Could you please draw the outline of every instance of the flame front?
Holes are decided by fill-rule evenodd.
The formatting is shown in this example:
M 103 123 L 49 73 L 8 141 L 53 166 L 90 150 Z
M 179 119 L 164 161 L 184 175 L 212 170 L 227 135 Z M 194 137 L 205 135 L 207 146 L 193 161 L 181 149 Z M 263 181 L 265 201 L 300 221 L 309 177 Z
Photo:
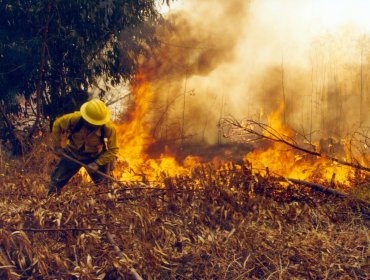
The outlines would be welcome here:
M 147 153 L 147 149 L 157 141 L 151 136 L 150 113 L 150 106 L 154 93 L 150 81 L 145 74 L 138 75 L 132 88 L 133 98 L 133 105 L 129 111 L 127 121 L 118 126 L 118 134 L 120 151 L 118 161 L 118 167 L 115 172 L 115 177 L 123 181 L 162 181 L 164 177 L 189 174 L 192 167 L 200 164 L 201 158 L 194 155 L 187 156 L 181 164 L 176 160 L 174 155 L 167 148 L 158 156 L 154 158 Z M 263 172 L 267 169 L 273 174 L 296 179 L 318 181 L 333 181 L 348 185 L 350 177 L 353 173 L 351 168 L 337 164 L 326 157 L 318 157 L 313 155 L 302 153 L 288 146 L 284 143 L 277 141 L 271 141 L 267 147 L 256 149 L 246 155 L 244 159 L 252 164 L 255 171 Z M 281 104 L 277 110 L 270 115 L 268 122 L 273 131 L 286 139 L 293 139 L 295 135 L 293 131 L 286 127 L 283 122 L 284 104 Z M 214 163 L 216 169 L 218 165 Z
M 252 164 L 253 168 L 260 172 L 265 172 L 267 168 L 272 174 L 276 175 L 303 180 L 322 181 L 333 181 L 348 185 L 349 179 L 354 172 L 350 167 L 337 164 L 324 155 L 322 157 L 300 152 L 284 143 L 278 141 L 274 141 L 267 147 L 257 149 L 247 154 L 244 159 Z M 284 103 L 281 103 L 278 109 L 269 116 L 268 123 L 274 133 L 281 135 L 285 139 L 294 139 L 295 133 L 283 124 Z M 264 136 L 271 137 L 269 133 Z
M 176 161 L 175 157 L 171 155 L 170 151 L 166 150 L 157 158 L 151 158 L 146 151 L 156 140 L 150 135 L 151 127 L 147 122 L 150 111 L 150 103 L 154 93 L 147 75 L 142 73 L 137 76 L 132 88 L 133 99 L 134 99 L 131 109 L 129 111 L 127 121 L 117 127 L 118 138 L 120 151 L 118 159 L 118 167 L 115 172 L 115 177 L 119 178 L 123 181 L 136 181 L 140 180 L 151 181 L 157 181 L 166 176 L 175 176 L 181 174 L 186 174 L 190 171 L 188 167 L 193 166 L 199 163 L 198 157 L 194 156 L 188 156 L 181 165 Z

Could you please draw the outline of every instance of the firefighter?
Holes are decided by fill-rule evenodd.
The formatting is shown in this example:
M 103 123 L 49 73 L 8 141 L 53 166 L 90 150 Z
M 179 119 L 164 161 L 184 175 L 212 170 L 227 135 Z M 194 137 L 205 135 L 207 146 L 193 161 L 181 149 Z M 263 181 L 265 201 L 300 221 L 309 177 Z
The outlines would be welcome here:
M 103 178 L 92 170 L 98 170 L 105 173 L 109 172 L 109 167 L 116 158 L 119 150 L 117 143 L 116 133 L 116 129 L 110 121 L 110 112 L 106 105 L 100 99 L 92 99 L 82 105 L 79 111 L 61 116 L 54 122 L 52 130 L 52 135 L 54 147 L 53 148 L 55 153 L 62 157 L 52 173 L 48 192 L 49 196 L 56 193 L 59 194 L 61 190 L 68 182 L 79 170 L 82 166 L 62 156 L 64 153 L 85 164 L 92 169 L 87 171 L 95 184 L 99 184 L 103 183 Z M 67 133 L 68 137 L 66 146 L 62 148 L 61 141 L 63 133 Z

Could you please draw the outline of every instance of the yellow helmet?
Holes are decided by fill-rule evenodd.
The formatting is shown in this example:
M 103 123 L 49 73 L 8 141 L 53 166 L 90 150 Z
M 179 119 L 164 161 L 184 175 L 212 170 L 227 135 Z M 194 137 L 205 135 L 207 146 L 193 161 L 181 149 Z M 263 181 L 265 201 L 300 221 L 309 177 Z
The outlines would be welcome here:
M 110 119 L 111 114 L 105 103 L 98 99 L 93 99 L 83 104 L 80 109 L 81 115 L 85 121 L 86 120 L 89 123 L 95 125 L 103 125 L 107 123 Z

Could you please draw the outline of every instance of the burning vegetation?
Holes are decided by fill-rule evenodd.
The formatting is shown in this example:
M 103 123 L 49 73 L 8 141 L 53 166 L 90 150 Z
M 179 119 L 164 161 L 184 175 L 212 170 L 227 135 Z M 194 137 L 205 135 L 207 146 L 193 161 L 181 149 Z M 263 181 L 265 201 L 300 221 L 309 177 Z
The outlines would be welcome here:
M 150 112 L 153 90 L 150 80 L 142 72 L 133 86 L 133 102 L 125 122 L 117 126 L 120 137 L 120 154 L 114 176 L 121 181 L 112 183 L 110 187 L 92 185 L 80 175 L 74 178 L 58 197 L 46 197 L 46 191 L 48 168 L 55 159 L 47 150 L 47 145 L 40 143 L 38 152 L 26 158 L 20 169 L 18 161 L 3 167 L 4 175 L 0 178 L 2 185 L 0 246 L 1 278 L 25 278 L 97 279 L 208 279 L 231 278 L 236 279 L 289 278 L 368 278 L 369 223 L 368 172 L 360 164 L 353 166 L 344 181 L 325 177 L 325 172 L 339 173 L 344 169 L 327 169 L 333 166 L 333 159 L 305 152 L 293 140 L 294 134 L 281 123 L 282 109 L 271 116 L 270 126 L 256 122 L 242 124 L 232 119 L 225 119 L 221 123 L 225 136 L 243 136 L 250 140 L 265 139 L 266 145 L 239 156 L 239 162 L 228 160 L 212 149 L 214 159 L 207 161 L 196 153 L 181 158 L 172 147 L 162 145 L 163 149 L 155 155 L 150 153 L 150 147 L 156 144 L 146 120 Z M 39 157 L 43 153 L 49 157 Z
M 327 38 L 318 33 L 312 33 L 309 38 L 297 37 L 297 33 L 306 27 L 298 24 L 285 34 L 272 34 L 260 17 L 261 9 L 269 7 L 253 2 L 235 0 L 226 2 L 213 1 L 213 14 L 208 14 L 209 5 L 187 1 L 184 9 L 168 15 L 166 24 L 158 29 L 159 45 L 150 58 L 142 58 L 140 70 L 131 88 L 128 112 L 118 125 L 121 137 L 120 169 L 116 170 L 116 177 L 126 180 L 145 179 L 150 181 L 158 179 L 163 171 L 170 175 L 189 174 L 195 166 L 210 161 L 219 165 L 230 160 L 251 163 L 254 170 L 263 171 L 268 168 L 274 175 L 311 181 L 321 184 L 338 184 L 346 188 L 355 174 L 353 167 L 368 167 L 367 109 L 370 99 L 365 88 L 367 57 L 363 51 L 367 48 L 367 40 L 351 37 L 341 29 L 338 38 Z M 336 47 L 340 37 L 349 50 L 346 54 Z M 354 56 L 355 51 L 360 49 L 362 58 L 360 66 Z M 287 45 L 277 47 L 276 43 L 282 35 Z M 357 107 L 356 100 L 360 102 L 359 115 L 355 114 L 353 108 Z M 357 66 L 361 73 L 360 81 L 353 71 Z M 350 40 L 358 42 L 361 48 L 356 50 Z M 281 55 L 276 54 L 275 48 L 281 49 Z M 291 49 L 289 44 L 295 44 L 297 50 Z M 270 22 L 274 24 L 275 17 L 271 15 Z M 313 23 L 312 30 L 319 30 Z M 283 54 L 289 51 L 289 56 Z
M 341 89 L 356 87 L 347 80 L 334 85 L 324 79 L 336 77 L 353 77 L 342 68 L 327 70 L 333 61 L 322 62 L 317 52 L 311 70 L 311 81 L 304 80 L 308 70 L 303 67 L 292 66 L 286 57 L 279 56 L 279 67 L 274 63 L 245 70 L 240 64 L 247 59 L 239 53 L 244 46 L 253 47 L 252 41 L 259 45 L 261 40 L 252 29 L 253 9 L 248 1 L 234 0 L 230 1 L 213 1 L 214 13 L 204 20 L 210 5 L 198 4 L 198 9 L 170 15 L 166 26 L 158 30 L 160 40 L 150 59 L 141 58 L 140 70 L 131 84 L 127 110 L 116 122 L 120 150 L 113 176 L 115 180 L 108 186 L 92 184 L 83 172 L 74 177 L 59 196 L 47 197 L 46 192 L 50 170 L 58 159 L 48 151 L 47 137 L 38 139 L 34 151 L 20 160 L 4 160 L 1 153 L 0 176 L 1 191 L 0 210 L 0 279 L 262 279 L 369 279 L 369 223 L 370 183 L 367 133 L 364 110 L 357 116 L 362 123 L 356 131 L 349 130 L 353 112 L 343 110 L 355 102 Z M 336 101 L 342 109 L 326 111 L 334 95 L 333 91 L 341 93 Z M 241 35 L 250 30 L 252 39 L 244 41 Z M 370 98 L 362 90 L 362 98 L 369 104 Z M 230 27 L 248 25 L 247 30 Z M 248 82 L 241 72 L 250 74 Z M 335 122 L 343 118 L 344 122 L 333 126 Z M 260 57 L 254 63 L 266 61 Z M 252 15 L 245 19 L 246 10 Z
M 275 278 L 368 278 L 368 204 L 359 201 L 318 192 L 312 188 L 299 185 L 289 181 L 281 183 L 281 179 L 269 174 L 263 175 L 255 172 L 250 164 L 226 164 L 216 169 L 210 164 L 205 164 L 193 169 L 190 176 L 163 177 L 160 182 L 124 182 L 113 192 L 102 186 L 94 186 L 75 177 L 58 197 L 46 197 L 45 167 L 39 163 L 55 159 L 34 157 L 21 168 L 8 168 L 5 176 L 1 177 L 2 188 L 1 215 L 1 278 L 25 279 L 31 275 L 35 278 L 90 279 L 126 279 L 134 275 L 149 279 L 215 279 L 221 277 L 246 279 Z M 360 182 L 352 181 L 352 185 L 358 190 Z

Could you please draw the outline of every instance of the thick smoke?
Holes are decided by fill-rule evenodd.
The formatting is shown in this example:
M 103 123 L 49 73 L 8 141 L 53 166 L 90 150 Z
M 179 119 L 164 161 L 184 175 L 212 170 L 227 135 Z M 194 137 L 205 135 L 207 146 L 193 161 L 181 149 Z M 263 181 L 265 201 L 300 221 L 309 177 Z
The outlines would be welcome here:
M 370 37 L 365 30 L 358 29 L 362 22 L 351 21 L 355 14 L 364 10 L 364 1 L 357 0 L 352 3 L 351 9 L 334 1 L 304 0 L 300 1 L 244 0 L 220 0 L 206 1 L 184 0 L 184 7 L 166 15 L 167 24 L 158 30 L 160 47 L 154 51 L 153 58 L 143 63 L 143 70 L 149 72 L 155 96 L 152 105 L 153 135 L 158 139 L 213 143 L 224 141 L 218 126 L 220 119 L 226 116 L 232 116 L 239 119 L 246 118 L 267 122 L 269 114 L 277 110 L 283 101 L 285 105 L 285 113 L 281 117 L 284 124 L 311 137 L 315 140 L 326 137 L 343 137 L 352 133 L 355 129 L 369 125 L 370 93 L 369 89 L 370 67 Z

